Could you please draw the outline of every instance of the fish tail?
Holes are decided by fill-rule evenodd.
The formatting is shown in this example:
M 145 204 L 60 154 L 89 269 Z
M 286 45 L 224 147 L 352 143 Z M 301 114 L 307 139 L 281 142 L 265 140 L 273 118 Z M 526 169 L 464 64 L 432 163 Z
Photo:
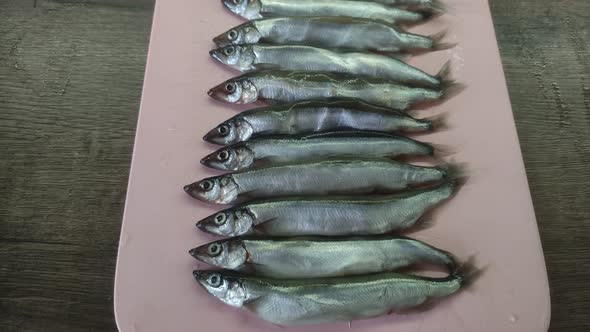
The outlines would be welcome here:
M 476 265 L 476 261 L 474 256 L 472 256 L 458 266 L 452 274 L 452 278 L 458 279 L 461 285 L 461 288 L 468 288 L 483 274 L 485 269 L 479 268 Z
M 443 170 L 444 174 L 444 179 L 447 181 L 454 181 L 458 179 L 467 177 L 467 167 L 465 163 L 449 163 L 440 167 Z
M 439 80 L 441 86 L 447 86 L 455 84 L 455 80 L 451 77 L 452 73 L 452 69 L 451 60 L 448 60 L 442 67 L 436 75 L 435 77 Z
M 429 8 L 422 8 L 414 11 L 419 14 L 422 18 L 422 22 L 425 22 L 433 19 L 443 14 L 440 12 L 435 11 Z
M 444 158 L 453 155 L 457 153 L 456 149 L 448 145 L 432 143 L 427 143 L 432 147 L 431 156 L 438 158 Z
M 434 220 L 430 218 L 431 216 L 427 214 L 424 214 L 412 227 L 413 232 L 414 231 L 419 231 L 428 229 L 434 227 L 436 224 Z
M 428 130 L 431 131 L 440 131 L 448 129 L 447 116 L 446 112 L 438 115 L 426 118 L 421 121 L 429 122 Z
M 415 8 L 413 11 L 421 15 L 424 22 L 434 19 L 446 13 L 446 6 L 439 1 L 432 1 L 432 3 L 428 5 L 421 6 L 420 8 Z
M 464 84 L 455 82 L 456 81 L 450 80 L 448 81 L 442 81 L 441 87 L 443 96 L 441 101 L 445 101 L 450 99 L 459 94 L 468 87 Z
M 443 50 L 452 48 L 456 46 L 457 45 L 456 43 L 452 43 L 446 42 L 444 40 L 448 33 L 448 30 L 444 30 L 440 32 L 430 36 L 429 37 L 432 41 L 432 49 L 435 50 Z
M 463 173 L 458 177 L 450 179 L 447 180 L 449 185 L 452 189 L 452 196 L 456 195 L 465 185 L 468 181 L 468 176 Z

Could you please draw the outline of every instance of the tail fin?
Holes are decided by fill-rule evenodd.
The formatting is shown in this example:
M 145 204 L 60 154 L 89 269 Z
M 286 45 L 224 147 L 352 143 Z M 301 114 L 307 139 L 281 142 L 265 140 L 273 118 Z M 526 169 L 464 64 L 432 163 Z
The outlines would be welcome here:
M 468 181 L 470 179 L 464 173 L 463 176 L 457 178 L 451 179 L 448 180 L 450 185 L 452 188 L 453 192 L 452 196 L 456 195 L 463 187 Z
M 430 218 L 429 218 L 422 217 L 418 219 L 414 225 L 410 227 L 412 232 L 417 231 L 425 230 L 435 226 L 436 224 L 434 220 Z
M 423 23 L 431 20 L 437 18 L 437 17 L 442 15 L 444 13 L 425 7 L 421 7 L 423 8 L 418 8 L 413 11 L 423 16 L 422 17 L 422 22 L 416 22 L 419 23 Z
M 462 163 L 450 163 L 440 167 L 444 170 L 445 174 L 445 180 L 455 182 L 460 180 L 458 179 L 465 179 L 468 177 L 467 174 L 467 168 L 466 164 Z
M 446 112 L 441 114 L 430 117 L 422 119 L 421 120 L 429 123 L 429 127 L 428 130 L 431 131 L 440 131 L 445 130 L 449 128 L 447 122 L 447 116 Z
M 468 288 L 484 273 L 485 269 L 481 269 L 476 267 L 475 257 L 471 256 L 464 262 L 459 265 L 452 275 L 455 278 L 459 279 L 462 288 Z
M 431 143 L 427 143 L 433 148 L 432 155 L 432 156 L 438 159 L 444 158 L 452 155 L 456 153 L 457 151 L 452 147 L 447 145 L 441 144 Z
M 438 78 L 442 87 L 456 84 L 451 76 L 452 72 L 451 68 L 452 70 L 451 60 L 448 60 L 442 67 L 436 75 L 436 78 Z
M 444 30 L 440 32 L 430 36 L 429 37 L 432 41 L 433 44 L 432 47 L 433 50 L 443 50 L 452 48 L 456 46 L 458 44 L 454 43 L 445 42 L 444 43 L 443 38 L 444 40 L 448 33 L 448 30 Z
M 464 84 L 455 82 L 452 80 L 448 80 L 450 81 L 443 81 L 441 87 L 443 95 L 442 100 L 443 101 L 449 100 L 450 99 L 459 94 L 468 87 Z

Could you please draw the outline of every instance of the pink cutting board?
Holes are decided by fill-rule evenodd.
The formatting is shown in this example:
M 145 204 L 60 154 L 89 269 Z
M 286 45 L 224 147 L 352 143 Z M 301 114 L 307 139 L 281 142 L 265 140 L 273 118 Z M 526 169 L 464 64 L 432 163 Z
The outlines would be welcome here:
M 242 22 L 224 9 L 219 1 L 168 0 L 157 2 L 154 19 L 142 101 L 121 235 L 115 285 L 115 316 L 121 332 L 204 331 L 228 332 L 241 331 L 282 331 L 286 329 L 266 323 L 249 313 L 228 307 L 206 293 L 193 279 L 191 270 L 202 267 L 187 252 L 190 248 L 212 240 L 210 236 L 200 233 L 194 226 L 195 221 L 214 212 L 216 207 L 200 203 L 188 197 L 182 190 L 183 185 L 213 174 L 199 164 L 199 159 L 215 147 L 200 140 L 204 133 L 225 119 L 235 114 L 236 110 L 210 100 L 206 93 L 209 88 L 237 74 L 216 64 L 208 55 L 212 37 Z M 469 164 L 471 179 L 457 197 L 437 211 L 435 226 L 413 236 L 452 252 L 462 258 L 475 255 L 480 265 L 488 269 L 472 288 L 423 313 L 397 315 L 352 322 L 350 331 L 392 332 L 441 331 L 538 332 L 547 330 L 550 318 L 550 299 L 544 259 L 489 9 L 487 0 L 446 0 L 453 12 L 414 30 L 423 33 L 433 33 L 449 27 L 449 40 L 460 44 L 454 49 L 413 58 L 411 62 L 432 73 L 436 72 L 447 59 L 451 59 L 456 79 L 468 85 L 468 89 L 442 105 L 418 112 L 420 117 L 447 112 L 450 130 L 421 137 L 425 140 L 455 147 L 458 152 L 452 159 Z M 347 322 L 327 325 L 286 328 L 290 331 L 328 332 L 349 330 Z

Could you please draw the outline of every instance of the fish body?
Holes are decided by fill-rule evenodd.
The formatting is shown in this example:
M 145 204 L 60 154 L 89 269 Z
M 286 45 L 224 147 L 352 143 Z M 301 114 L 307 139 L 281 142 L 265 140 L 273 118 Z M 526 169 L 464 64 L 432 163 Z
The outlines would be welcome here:
M 330 49 L 344 49 L 362 51 L 371 51 L 387 53 L 435 51 L 452 47 L 453 45 L 442 42 L 445 34 L 441 33 L 431 36 L 423 36 L 401 31 L 393 26 L 373 21 L 344 17 L 280 17 L 251 21 L 235 27 L 213 39 L 219 48 L 230 45 L 255 44 L 290 45 L 304 45 Z
M 365 77 L 394 81 L 413 86 L 432 88 L 440 89 L 450 73 L 450 69 L 447 63 L 436 76 L 430 75 L 395 58 L 379 54 L 355 52 L 341 52 L 308 46 L 296 45 L 286 45 L 278 46 L 253 44 L 251 45 L 231 45 L 211 51 L 211 56 L 220 62 L 242 72 L 248 72 L 256 70 L 273 68 L 285 70 L 298 71 L 332 72 L 357 75 Z
M 440 265 L 451 271 L 455 268 L 455 260 L 451 254 L 420 241 L 404 237 L 387 235 L 383 236 L 344 238 L 311 237 L 305 238 L 235 238 L 220 240 L 191 249 L 190 254 L 197 259 L 220 268 L 234 270 L 279 279 L 316 278 L 366 274 L 397 270 L 411 265 L 423 263 Z
M 226 304 L 235 307 L 244 307 L 265 320 L 278 325 L 295 325 L 312 324 L 363 319 L 418 307 L 426 302 L 450 296 L 471 283 L 477 274 L 463 269 L 446 278 L 432 278 L 406 275 L 390 272 L 356 276 L 325 278 L 283 280 L 241 275 L 228 271 L 194 271 L 193 276 L 206 291 Z
M 349 99 L 358 99 L 377 106 L 401 110 L 406 110 L 417 104 L 438 101 L 446 97 L 449 92 L 446 87 L 436 90 L 424 88 L 410 87 L 391 81 L 363 78 L 347 74 L 316 72 L 296 72 L 277 70 L 268 70 L 243 74 L 243 75 L 229 80 L 211 89 L 208 93 L 212 98 L 226 103 L 239 104 L 248 104 L 259 100 L 273 103 L 280 102 L 293 102 L 311 100 Z
M 327 101 L 323 102 L 311 101 L 285 105 L 283 104 L 245 111 L 220 124 L 205 135 L 203 139 L 211 143 L 225 145 L 260 137 L 283 135 L 295 135 L 300 136 L 326 132 L 358 130 L 387 133 L 402 132 L 426 132 L 431 131 L 441 122 L 437 120 L 421 120 L 413 118 L 402 112 L 375 106 L 359 101 Z
M 430 12 L 435 13 L 442 13 L 446 12 L 446 5 L 440 0 L 350 0 L 353 1 L 360 1 L 364 2 L 368 1 L 385 5 L 392 6 L 409 10 L 414 10 Z
M 456 173 L 455 166 L 441 167 L 426 167 L 406 164 L 384 159 L 380 160 L 369 160 L 352 159 L 348 160 L 322 160 L 296 164 L 282 165 L 276 165 L 237 172 L 209 178 L 184 186 L 185 192 L 194 198 L 207 202 L 222 204 L 230 204 L 247 199 L 308 195 L 313 196 L 328 195 L 366 194 L 375 192 L 384 193 L 396 192 L 420 185 L 424 185 L 441 182 Z
M 218 212 L 199 221 L 196 226 L 201 230 L 215 235 L 231 237 L 245 235 L 268 236 L 342 236 L 383 234 L 410 228 L 416 225 L 425 213 L 451 198 L 458 191 L 462 180 L 447 181 L 438 187 L 411 191 L 392 195 L 353 197 L 298 197 L 249 202 Z
M 436 150 L 432 145 L 414 140 L 406 137 L 383 134 L 358 132 L 345 132 L 340 134 L 330 133 L 299 138 L 260 138 L 238 143 L 227 147 L 222 148 L 203 158 L 201 163 L 209 167 L 220 170 L 233 171 L 245 170 L 257 166 L 271 164 L 283 164 L 300 162 L 306 160 L 312 160 L 327 157 L 336 158 L 349 157 L 375 159 L 380 158 L 393 158 L 403 156 L 433 156 Z
M 426 12 L 415 12 L 391 6 L 384 5 L 376 2 L 364 2 L 340 0 L 299 0 L 295 1 L 291 0 L 223 0 L 225 7 L 235 14 L 249 20 L 277 17 L 295 17 L 299 16 L 308 17 L 318 16 L 335 17 L 351 17 L 378 21 L 390 24 L 419 23 L 426 20 L 431 16 Z

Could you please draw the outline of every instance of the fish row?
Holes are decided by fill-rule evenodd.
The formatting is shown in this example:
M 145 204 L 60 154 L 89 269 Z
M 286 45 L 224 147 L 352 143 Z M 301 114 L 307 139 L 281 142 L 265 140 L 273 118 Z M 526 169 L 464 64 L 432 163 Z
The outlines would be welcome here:
M 406 32 L 393 24 L 397 23 L 392 12 L 417 15 L 417 22 L 424 21 L 424 12 L 415 12 L 374 2 L 340 0 L 300 1 L 296 4 L 288 0 L 250 0 L 238 1 L 228 0 L 223 3 L 233 12 L 246 18 L 257 19 L 235 27 L 213 39 L 219 48 L 209 52 L 214 59 L 243 73 L 212 88 L 208 94 L 216 100 L 234 104 L 245 104 L 261 101 L 276 103 L 286 103 L 308 100 L 344 98 L 361 100 L 375 105 L 398 110 L 405 110 L 421 104 L 444 101 L 460 92 L 464 87 L 450 79 L 450 63 L 445 64 L 436 75 L 431 75 L 396 58 L 401 53 L 427 52 L 451 48 L 455 44 L 443 42 L 446 32 L 442 32 L 429 37 Z M 401 1 L 415 5 L 420 2 L 424 8 L 441 8 L 440 3 L 429 1 Z M 392 16 L 392 20 L 381 20 L 373 16 L 373 12 Z
M 229 173 L 203 179 L 185 186 L 184 191 L 192 197 L 207 203 L 232 205 L 197 222 L 197 229 L 226 238 L 201 245 L 188 251 L 193 257 L 212 266 L 218 270 L 195 270 L 193 276 L 209 293 L 228 305 L 247 309 L 267 321 L 280 325 L 310 324 L 368 318 L 413 308 L 454 294 L 469 285 L 480 273 L 471 260 L 462 262 L 446 251 L 397 233 L 430 226 L 432 210 L 455 195 L 465 182 L 464 165 L 444 162 L 436 166 L 423 166 L 407 163 L 403 159 L 419 157 L 439 161 L 453 151 L 448 147 L 403 136 L 407 134 L 425 133 L 447 128 L 445 115 L 419 119 L 406 112 L 417 106 L 442 102 L 460 92 L 464 87 L 452 80 L 450 63 L 444 64 L 437 74 L 431 75 L 404 62 L 406 55 L 450 48 L 454 45 L 443 41 L 444 32 L 429 37 L 405 32 L 401 27 L 425 22 L 446 10 L 439 0 L 221 0 L 226 8 L 249 21 L 231 29 L 213 39 L 218 48 L 209 53 L 215 60 L 243 73 L 209 90 L 209 96 L 224 103 L 247 104 L 262 101 L 272 105 L 242 112 L 216 126 L 203 137 L 205 141 L 223 146 L 201 159 L 202 165 Z M 424 264 L 445 270 L 447 276 L 437 278 L 420 276 L 408 271 Z

